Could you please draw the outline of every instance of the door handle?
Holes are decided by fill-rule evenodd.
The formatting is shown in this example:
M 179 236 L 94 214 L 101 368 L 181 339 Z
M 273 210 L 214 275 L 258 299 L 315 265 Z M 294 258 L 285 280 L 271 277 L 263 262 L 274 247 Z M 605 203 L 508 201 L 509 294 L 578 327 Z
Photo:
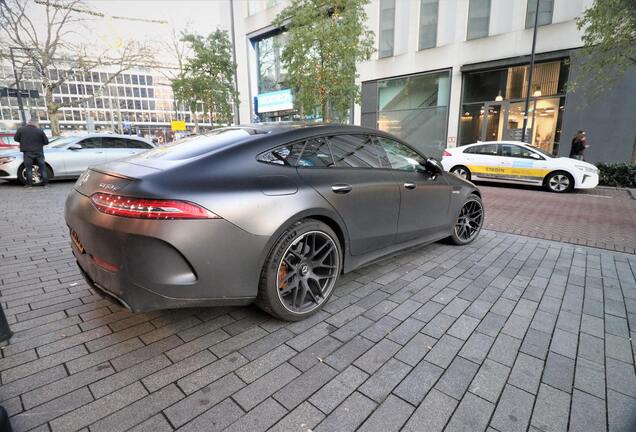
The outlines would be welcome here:
M 352 189 L 352 186 L 348 184 L 335 184 L 331 186 L 331 188 L 334 193 L 343 194 L 349 193 Z
M 404 185 L 405 188 L 408 189 L 412 190 L 416 188 L 416 184 L 412 182 L 405 182 Z

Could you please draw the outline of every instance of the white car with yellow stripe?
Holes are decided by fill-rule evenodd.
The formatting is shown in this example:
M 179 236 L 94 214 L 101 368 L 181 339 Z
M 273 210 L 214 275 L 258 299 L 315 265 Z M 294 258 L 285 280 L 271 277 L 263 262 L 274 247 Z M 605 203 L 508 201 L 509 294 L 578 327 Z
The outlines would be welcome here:
M 568 192 L 574 189 L 587 189 L 597 187 L 599 179 L 598 170 L 593 164 L 574 159 L 562 157 L 554 157 L 540 149 L 521 142 L 507 141 L 481 142 L 445 150 L 442 162 L 445 170 L 468 180 L 501 182 L 542 186 L 553 192 Z

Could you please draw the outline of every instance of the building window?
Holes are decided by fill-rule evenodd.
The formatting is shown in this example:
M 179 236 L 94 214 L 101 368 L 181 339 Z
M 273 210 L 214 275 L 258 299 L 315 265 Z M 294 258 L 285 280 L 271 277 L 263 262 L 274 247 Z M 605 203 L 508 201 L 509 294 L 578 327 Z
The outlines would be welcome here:
M 537 21 L 538 26 L 547 25 L 552 23 L 553 10 L 554 4 L 554 0 L 539 0 L 539 12 L 538 16 Z M 527 3 L 526 24 L 526 28 L 531 28 L 534 26 L 535 16 L 537 4 L 537 0 L 528 0 Z
M 488 36 L 489 30 L 490 8 L 491 4 L 490 0 L 470 0 L 467 33 L 467 40 L 479 38 Z
M 395 16 L 395 0 L 380 0 L 380 25 L 379 48 L 379 58 L 383 58 L 393 56 L 394 50 L 394 38 Z
M 419 41 L 419 50 L 430 48 L 436 47 L 438 14 L 438 8 L 439 0 L 421 0 L 420 7 Z
M 410 143 L 423 154 L 441 158 L 446 141 L 446 130 L 450 88 L 450 72 L 444 71 L 386 80 L 378 81 L 378 129 L 391 133 Z
M 259 94 L 273 91 L 283 89 L 287 74 L 281 59 L 282 52 L 285 44 L 285 34 L 278 34 L 256 41 L 255 44 L 257 61 L 258 89 Z

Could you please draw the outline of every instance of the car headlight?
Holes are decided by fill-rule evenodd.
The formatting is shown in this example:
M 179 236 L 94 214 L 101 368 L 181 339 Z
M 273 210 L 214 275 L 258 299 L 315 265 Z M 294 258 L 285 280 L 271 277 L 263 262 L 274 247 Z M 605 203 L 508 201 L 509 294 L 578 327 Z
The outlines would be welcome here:
M 589 173 L 596 174 L 598 171 L 599 170 L 595 167 L 590 167 L 582 165 L 575 165 L 575 169 L 576 168 L 581 171 Z
M 17 158 L 8 156 L 6 157 L 0 157 L 0 165 L 3 165 L 8 163 L 11 162 Z

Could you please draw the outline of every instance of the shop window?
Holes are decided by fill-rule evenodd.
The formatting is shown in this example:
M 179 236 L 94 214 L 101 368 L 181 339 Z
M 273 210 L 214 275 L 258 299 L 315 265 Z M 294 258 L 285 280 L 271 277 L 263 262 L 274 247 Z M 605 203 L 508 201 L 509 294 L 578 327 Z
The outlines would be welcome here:
M 379 58 L 391 57 L 394 53 L 394 38 L 395 16 L 395 0 L 380 0 L 380 9 L 379 54 Z
M 258 93 L 264 93 L 282 89 L 287 76 L 281 57 L 285 44 L 286 35 L 282 34 L 278 34 L 256 41 L 255 45 L 257 60 L 258 86 Z
M 539 13 L 537 18 L 537 22 L 538 26 L 547 25 L 552 23 L 553 14 L 554 0 L 539 0 Z M 526 28 L 530 28 L 534 27 L 535 18 L 537 5 L 537 0 L 527 0 L 526 23 Z
M 467 40 L 479 38 L 488 36 L 489 32 L 490 6 L 490 0 L 470 0 L 469 9 L 467 31 Z
M 419 37 L 419 50 L 431 48 L 436 46 L 437 38 L 438 8 L 439 0 L 421 0 L 420 5 Z

